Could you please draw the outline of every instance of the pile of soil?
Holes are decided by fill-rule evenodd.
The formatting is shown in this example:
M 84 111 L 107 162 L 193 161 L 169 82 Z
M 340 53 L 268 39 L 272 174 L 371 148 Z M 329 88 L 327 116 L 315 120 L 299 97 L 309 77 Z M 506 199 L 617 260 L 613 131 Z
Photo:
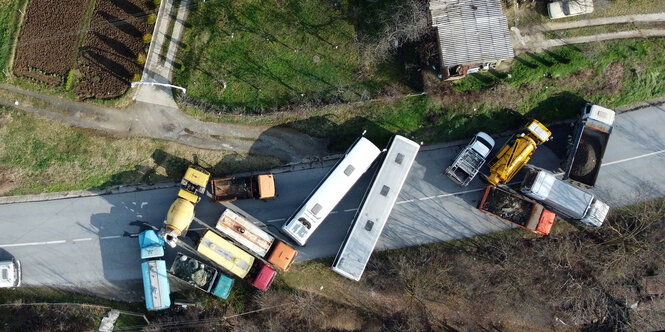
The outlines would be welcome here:
M 495 215 L 520 225 L 525 226 L 528 221 L 531 211 L 531 205 L 530 203 L 515 196 L 492 188 L 482 207 L 481 208 Z
M 53 85 L 59 85 L 63 83 L 68 73 L 74 66 L 77 46 L 85 12 L 89 4 L 89 0 L 68 0 L 55 4 L 50 0 L 31 0 L 27 6 L 25 23 L 21 31 L 14 70 L 14 75 L 32 78 Z
M 571 169 L 571 176 L 580 177 L 584 177 L 592 175 L 597 167 L 598 166 L 601 147 L 597 140 L 583 137 L 578 147 L 573 165 Z

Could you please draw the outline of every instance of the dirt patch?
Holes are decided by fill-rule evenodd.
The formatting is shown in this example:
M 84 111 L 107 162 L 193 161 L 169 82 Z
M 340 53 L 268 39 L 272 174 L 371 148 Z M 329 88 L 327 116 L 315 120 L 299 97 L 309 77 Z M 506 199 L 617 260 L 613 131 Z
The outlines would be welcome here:
M 0 164 L 0 196 L 4 196 L 8 195 L 11 190 L 17 187 L 17 183 L 16 178 L 12 169 L 5 165 Z
M 82 100 L 90 98 L 107 99 L 119 97 L 129 89 L 132 78 L 143 71 L 143 66 L 136 63 L 139 52 L 147 53 L 149 45 L 143 41 L 145 35 L 152 32 L 153 25 L 147 23 L 147 16 L 154 12 L 151 1 L 130 0 L 126 1 L 99 0 L 96 5 L 91 22 L 91 28 L 86 36 L 85 45 L 82 49 L 79 67 L 82 77 L 76 87 L 77 96 Z
M 49 0 L 31 0 L 27 8 L 25 23 L 21 32 L 14 69 L 16 75 L 35 79 L 39 81 L 55 85 L 63 84 L 69 70 L 75 66 L 76 49 L 82 27 L 84 15 L 90 0 L 73 0 L 61 2 L 55 5 Z
M 624 75 L 624 68 L 623 64 L 617 61 L 615 61 L 603 69 L 602 74 L 603 78 L 602 80 L 604 83 L 601 88 L 601 89 L 605 90 L 610 93 L 615 93 L 622 89 L 622 79 Z

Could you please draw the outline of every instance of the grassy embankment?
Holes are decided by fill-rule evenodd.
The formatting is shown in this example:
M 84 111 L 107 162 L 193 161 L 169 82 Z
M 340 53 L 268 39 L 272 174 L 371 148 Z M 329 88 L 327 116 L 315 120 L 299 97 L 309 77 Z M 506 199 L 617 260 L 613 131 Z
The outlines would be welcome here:
M 207 113 L 193 108 L 186 108 L 189 114 L 213 121 L 286 125 L 316 136 L 333 137 L 353 137 L 366 128 L 371 139 L 384 140 L 393 133 L 399 133 L 426 142 L 437 142 L 469 136 L 479 130 L 498 132 L 519 127 L 528 118 L 533 117 L 545 122 L 573 117 L 585 99 L 611 107 L 617 107 L 665 96 L 665 38 L 628 40 L 561 47 L 537 54 L 527 54 L 516 57 L 507 72 L 490 72 L 474 74 L 452 84 L 426 77 L 427 95 L 367 102 L 303 108 L 295 111 L 251 116 L 230 112 Z
M 228 173 L 253 169 L 262 169 L 269 168 L 277 164 L 276 160 L 266 157 L 250 156 L 227 152 L 198 149 L 160 140 L 135 138 L 123 139 L 102 136 L 97 132 L 72 127 L 11 109 L 0 108 L 0 150 L 0 194 L 24 194 L 104 187 L 121 184 L 148 183 L 182 176 L 187 166 L 196 160 L 205 167 L 209 167 L 213 174 Z

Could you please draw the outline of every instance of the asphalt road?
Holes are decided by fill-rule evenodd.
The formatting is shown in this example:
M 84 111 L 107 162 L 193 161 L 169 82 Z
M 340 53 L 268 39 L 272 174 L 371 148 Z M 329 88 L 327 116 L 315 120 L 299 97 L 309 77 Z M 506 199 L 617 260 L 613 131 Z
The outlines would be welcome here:
M 140 284 L 139 249 L 136 237 L 142 221 L 159 227 L 176 194 L 176 188 L 172 188 L 102 196 L 0 205 L 0 224 L 4 230 L 0 235 L 0 248 L 21 260 L 23 268 L 23 283 L 27 286 L 49 286 L 74 289 L 112 298 L 129 299 L 142 299 Z M 376 248 L 380 250 L 467 237 L 511 228 L 509 224 L 480 212 L 475 207 L 481 197 L 484 184 L 479 178 L 462 190 L 441 174 L 462 146 L 422 147 Z M 653 198 L 665 196 L 665 173 L 660 171 L 665 163 L 665 130 L 665 108 L 658 106 L 621 114 L 617 118 L 597 184 L 593 191 L 613 207 Z M 326 167 L 276 174 L 278 198 L 271 201 L 243 201 L 234 203 L 236 207 L 246 211 L 267 224 L 269 229 L 276 231 L 328 171 Z M 300 249 L 299 260 L 331 256 L 336 254 L 369 181 L 368 176 L 364 176 L 310 239 L 307 246 Z M 553 127 L 554 139 L 534 152 L 532 164 L 552 170 L 557 169 L 565 149 L 567 125 Z M 203 199 L 196 208 L 197 218 L 213 226 L 223 209 L 224 205 Z M 202 227 L 194 223 L 191 233 L 196 234 Z M 503 139 L 497 139 L 497 146 L 503 143 Z M 169 250 L 169 257 L 176 252 Z

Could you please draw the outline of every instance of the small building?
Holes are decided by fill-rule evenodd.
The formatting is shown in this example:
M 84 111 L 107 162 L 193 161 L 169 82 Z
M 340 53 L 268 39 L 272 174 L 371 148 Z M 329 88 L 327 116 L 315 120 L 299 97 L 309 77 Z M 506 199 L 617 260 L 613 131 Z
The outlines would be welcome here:
M 468 72 L 476 71 L 498 61 L 513 58 L 514 54 L 506 17 L 503 13 L 499 0 L 430 0 L 429 7 L 433 26 L 437 31 L 437 37 L 440 53 L 443 74 L 446 78 L 462 77 Z

